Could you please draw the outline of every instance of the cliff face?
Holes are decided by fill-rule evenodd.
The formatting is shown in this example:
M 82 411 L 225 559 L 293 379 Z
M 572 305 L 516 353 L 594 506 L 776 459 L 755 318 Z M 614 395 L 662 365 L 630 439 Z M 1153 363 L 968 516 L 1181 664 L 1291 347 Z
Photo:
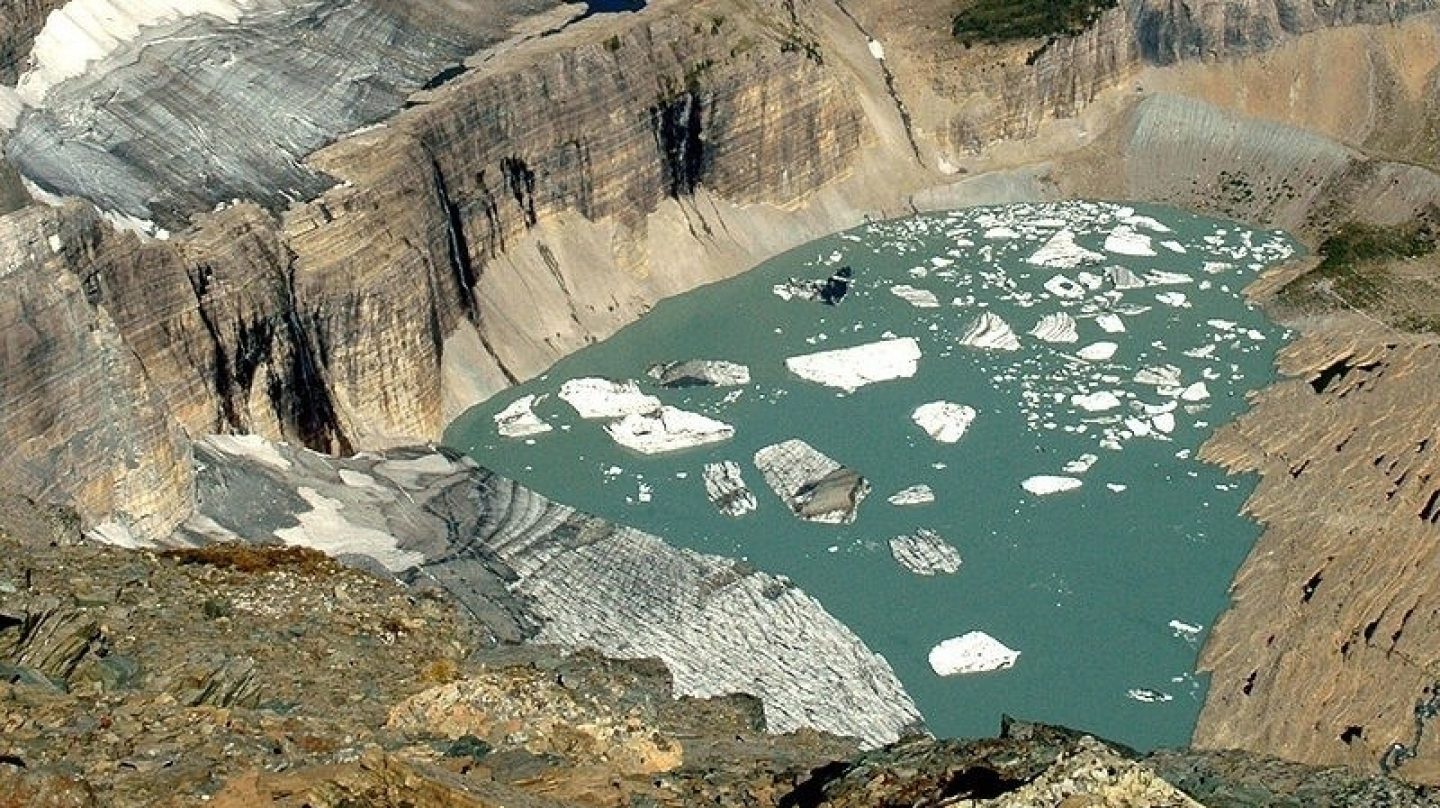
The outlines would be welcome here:
M 0 219 L 0 334 L 4 371 L 0 376 L 0 420 L 5 445 L 8 486 L 46 500 L 70 503 L 91 525 L 110 518 L 131 525 L 146 536 L 166 533 L 188 513 L 192 482 L 188 443 L 106 307 L 102 306 L 92 285 L 72 270 L 101 251 L 112 233 L 98 217 L 73 208 L 58 210 L 32 208 Z

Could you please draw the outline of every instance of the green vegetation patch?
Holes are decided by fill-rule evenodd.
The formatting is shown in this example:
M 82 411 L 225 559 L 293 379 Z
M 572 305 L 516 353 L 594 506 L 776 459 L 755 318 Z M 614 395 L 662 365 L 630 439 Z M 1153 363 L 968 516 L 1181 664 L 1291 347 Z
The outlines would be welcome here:
M 1287 284 L 1278 294 L 1282 302 L 1303 309 L 1329 309 L 1339 305 L 1365 309 L 1378 307 L 1385 301 L 1391 282 L 1389 265 L 1393 262 L 1429 255 L 1436 250 L 1436 235 L 1429 227 L 1418 223 L 1384 227 L 1347 222 L 1320 246 L 1321 262 L 1311 271 Z
M 953 34 L 965 45 L 1078 34 L 1084 31 L 1098 19 L 1102 12 L 1117 5 L 1117 0 L 977 0 L 954 16 L 952 26 Z

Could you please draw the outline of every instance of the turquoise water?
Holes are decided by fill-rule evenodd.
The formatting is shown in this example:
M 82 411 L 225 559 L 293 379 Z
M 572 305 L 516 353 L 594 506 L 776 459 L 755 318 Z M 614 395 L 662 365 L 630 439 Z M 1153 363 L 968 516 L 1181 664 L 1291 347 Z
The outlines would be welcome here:
M 1259 532 L 1256 524 L 1237 515 L 1253 481 L 1228 477 L 1193 458 L 1206 436 L 1244 408 L 1244 393 L 1267 384 L 1284 333 L 1241 299 L 1240 291 L 1260 269 L 1294 253 L 1287 237 L 1160 208 L 1076 202 L 973 209 L 868 225 L 797 248 L 738 278 L 667 301 L 611 339 L 566 358 L 544 376 L 471 410 L 451 427 L 446 440 L 481 463 L 566 503 L 702 551 L 737 556 L 796 581 L 890 661 L 937 735 L 993 735 L 1001 713 L 1073 726 L 1142 748 L 1184 743 L 1191 733 L 1207 684 L 1193 669 L 1204 632 L 1225 605 L 1228 582 Z M 565 380 L 586 375 L 639 380 L 643 389 L 670 404 L 734 424 L 732 440 L 670 454 L 647 457 L 622 448 L 555 395 Z M 750 458 L 763 445 L 797 437 L 864 475 L 874 486 L 852 525 L 803 523 L 769 490 Z M 915 376 L 868 385 L 848 394 L 793 376 L 784 357 L 877 341 L 884 335 L 916 338 L 923 352 Z M 942 679 L 930 669 L 926 654 L 939 641 L 978 629 L 1021 653 L 1009 670 Z M 651 363 L 692 358 L 725 359 L 749 365 L 753 381 L 743 388 L 661 389 L 643 375 Z M 892 560 L 886 540 L 919 528 L 934 529 L 958 549 L 964 564 L 955 575 L 920 577 Z M 758 510 L 738 519 L 721 515 L 706 499 L 700 473 L 705 462 L 736 460 L 759 502 Z M 974 407 L 979 415 L 958 443 L 938 444 L 909 418 L 917 405 L 942 399 Z M 836 307 L 777 297 L 771 287 L 791 277 L 822 280 L 842 264 L 855 268 L 852 292 Z M 519 396 L 543 393 L 534 410 L 556 429 L 530 438 L 501 438 L 491 417 Z M 987 310 L 1011 324 L 1022 345 L 1018 351 L 987 351 L 957 344 L 970 322 Z M 1031 475 L 1053 474 L 1087 453 L 1099 457 L 1074 491 L 1033 497 L 1020 486 Z M 1194 402 L 1133 379 L 1140 369 L 1164 364 L 1180 369 L 1182 387 L 1203 380 L 1210 397 Z M 1073 268 L 1038 266 L 1029 261 L 1062 228 L 1093 255 Z M 1068 312 L 1078 322 L 1079 342 L 1050 344 L 1026 334 L 1043 314 Z M 1118 292 L 1099 278 L 1117 265 L 1141 274 L 1156 269 L 1189 277 Z M 934 504 L 902 507 L 887 503 L 888 495 L 918 482 L 932 486 Z M 1123 404 L 1098 413 L 1071 405 L 1070 395 L 1111 390 Z M 935 293 L 939 308 L 918 308 L 890 291 L 898 283 Z M 1112 249 L 1147 240 L 1154 256 L 1132 256 L 1104 249 L 1115 228 L 1144 235 L 1116 240 Z M 1110 361 L 1082 362 L 1078 349 L 1104 339 L 1119 345 Z M 1173 433 L 1156 431 L 1152 411 L 1173 405 Z M 1126 331 L 1106 334 L 1094 317 L 1118 311 Z M 1045 291 L 1055 275 L 1065 276 L 1068 298 Z M 1171 620 L 1202 628 L 1198 633 L 1175 629 Z

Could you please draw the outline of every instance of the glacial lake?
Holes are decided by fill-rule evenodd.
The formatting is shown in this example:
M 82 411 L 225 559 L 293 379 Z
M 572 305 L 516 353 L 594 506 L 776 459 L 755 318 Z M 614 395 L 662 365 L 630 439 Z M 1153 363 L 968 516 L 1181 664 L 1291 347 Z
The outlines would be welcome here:
M 1239 512 L 1255 481 L 1228 476 L 1194 458 L 1206 437 L 1245 408 L 1245 394 L 1272 381 L 1274 356 L 1287 334 L 1242 299 L 1241 291 L 1264 268 L 1293 256 L 1298 247 L 1287 236 L 1158 207 L 1070 202 L 969 209 L 873 223 L 796 248 L 737 278 L 668 300 L 609 340 L 567 357 L 545 375 L 469 411 L 448 430 L 447 444 L 552 498 L 700 551 L 734 556 L 797 582 L 890 662 L 937 736 L 992 736 L 1002 713 L 1075 727 L 1144 749 L 1187 742 L 1205 694 L 1207 680 L 1193 669 L 1210 624 L 1227 604 L 1227 586 L 1260 530 Z M 641 389 L 670 405 L 734 425 L 732 439 L 667 454 L 645 455 L 625 449 L 556 395 L 564 381 L 584 376 L 638 381 Z M 752 460 L 758 448 L 796 437 L 864 476 L 873 487 L 851 525 L 802 522 L 768 486 Z M 785 358 L 909 336 L 921 349 L 914 375 L 845 391 L 802 379 L 786 368 Z M 980 630 L 1020 653 L 1013 668 L 941 678 L 927 658 L 937 642 Z M 749 385 L 663 389 L 645 373 L 653 363 L 699 358 L 747 364 Z M 896 563 L 887 540 L 920 529 L 933 530 L 957 550 L 963 563 L 955 574 L 919 575 Z M 707 498 L 701 469 L 724 460 L 736 462 L 759 507 L 740 518 L 723 515 Z M 910 417 L 917 406 L 943 400 L 975 409 L 974 421 L 954 444 L 936 441 Z M 777 295 L 776 284 L 825 280 L 842 265 L 853 268 L 853 282 L 839 305 Z M 528 393 L 538 395 L 533 411 L 554 429 L 525 438 L 500 437 L 493 415 Z M 1013 350 L 964 346 L 960 340 L 987 311 L 1012 328 L 1020 346 Z M 1073 319 L 1076 342 L 1049 342 L 1029 333 L 1044 315 Z M 1073 490 L 1034 496 L 1021 483 L 1038 475 L 1065 476 L 1082 484 Z M 933 489 L 932 504 L 894 505 L 886 497 L 920 483 Z

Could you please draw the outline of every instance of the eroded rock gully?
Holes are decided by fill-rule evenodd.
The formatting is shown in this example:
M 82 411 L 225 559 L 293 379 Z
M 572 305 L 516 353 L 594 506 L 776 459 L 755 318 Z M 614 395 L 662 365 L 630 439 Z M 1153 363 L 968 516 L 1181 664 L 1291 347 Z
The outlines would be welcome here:
M 73 80 L 54 92 L 70 145 L 99 136 L 107 170 L 67 177 L 84 200 L 49 209 L 29 204 L 10 165 L 0 168 L 0 211 L 0 248 L 0 445 L 7 457 L 6 487 L 75 509 L 81 522 L 113 542 L 197 540 L 195 497 L 210 473 L 245 473 L 192 442 L 209 433 L 253 433 L 339 454 L 433 439 L 458 411 L 636 318 L 660 298 L 739 271 L 777 252 L 871 216 L 966 204 L 1081 194 L 1153 201 L 1289 228 L 1313 243 L 1347 220 L 1392 224 L 1417 218 L 1440 200 L 1435 168 L 1437 26 L 1427 4 L 1121 3 L 1080 36 L 965 49 L 948 36 L 949 3 L 873 1 L 657 2 L 639 13 L 588 17 L 546 3 L 508 6 L 503 19 L 458 19 L 433 65 L 425 53 L 376 86 L 363 115 L 304 113 L 265 136 L 306 122 L 267 168 L 221 161 L 215 182 L 201 189 L 151 154 L 127 160 L 108 125 L 84 132 L 89 109 L 99 122 L 165 88 L 166 73 L 206 54 L 176 39 L 127 67 Z M 1205 654 L 1217 677 L 1197 740 L 1373 769 L 1382 758 L 1408 778 L 1440 780 L 1433 743 L 1413 719 L 1432 682 L 1422 644 L 1434 625 L 1425 547 L 1435 513 L 1421 444 L 1429 341 L 1327 320 L 1286 356 L 1307 378 L 1279 387 L 1207 450 L 1233 467 L 1267 472 L 1253 510 L 1272 527 L 1237 580 L 1237 604 Z M 50 3 L 0 3 L 0 85 L 12 82 Z M 40 197 L 56 190 L 54 144 L 22 121 L 1 139 Z M 441 37 L 434 11 L 378 2 L 356 11 L 353 24 Z M 352 789 L 385 789 L 416 776 L 409 765 L 381 755 L 345 770 Z M 157 193 L 134 197 L 114 178 L 133 170 Z M 284 502 L 307 502 L 283 473 L 268 485 Z M 112 218 L 129 227 L 173 230 L 165 241 L 113 228 Z M 295 179 L 251 195 L 257 176 Z M 544 549 L 549 534 L 534 529 L 525 550 Z M 454 76 L 452 60 L 464 58 L 475 69 Z

